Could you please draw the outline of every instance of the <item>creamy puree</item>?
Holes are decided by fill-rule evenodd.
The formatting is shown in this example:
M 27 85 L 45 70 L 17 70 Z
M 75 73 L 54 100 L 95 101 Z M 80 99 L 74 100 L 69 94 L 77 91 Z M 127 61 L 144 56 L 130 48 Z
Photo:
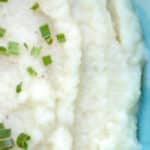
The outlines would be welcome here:
M 138 21 L 132 10 L 129 0 L 34 0 L 8 0 L 8 2 L 0 2 L 0 27 L 4 27 L 6 30 L 4 37 L 0 39 L 0 46 L 6 46 L 9 41 L 15 41 L 19 43 L 19 55 L 7 55 L 0 52 L 0 122 L 4 123 L 6 127 L 11 129 L 14 141 L 21 132 L 28 134 L 31 138 L 28 142 L 28 150 L 139 150 L 140 146 L 136 137 L 136 117 L 137 105 L 140 94 L 140 83 L 142 70 L 143 54 L 143 49 L 142 38 Z M 53 39 L 53 43 L 49 45 L 41 36 L 39 27 L 44 24 L 48 24 Z M 41 53 L 36 57 L 31 56 L 31 50 L 33 46 L 42 47 Z M 46 55 L 50 55 L 52 59 L 52 64 L 45 66 L 41 58 Z M 59 43 L 56 37 L 57 33 L 64 33 L 66 38 L 65 42 Z M 37 76 L 32 76 L 26 71 L 29 66 L 33 68 L 37 72 Z M 16 85 L 22 81 L 22 91 L 16 94 Z M 40 5 L 36 10 L 32 10 L 31 7 L 36 2 Z M 16 143 L 12 150 L 20 150 Z M 28 43 L 28 48 L 24 47 L 24 43 Z
M 138 150 L 139 148 L 136 137 L 136 121 L 135 116 L 137 103 L 140 93 L 140 85 L 142 52 L 141 43 L 142 39 L 139 31 L 139 26 L 137 22 L 137 19 L 132 12 L 130 3 L 126 0 L 113 0 L 109 1 L 103 0 L 78 0 L 73 2 L 73 13 L 79 24 L 83 41 L 83 50 L 81 76 L 81 80 L 76 112 L 75 137 L 75 143 L 74 150 Z

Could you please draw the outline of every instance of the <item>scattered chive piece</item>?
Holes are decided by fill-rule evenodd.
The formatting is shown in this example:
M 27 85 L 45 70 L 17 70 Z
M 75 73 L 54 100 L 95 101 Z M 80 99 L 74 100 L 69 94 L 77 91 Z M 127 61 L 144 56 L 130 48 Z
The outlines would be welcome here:
M 0 123 L 0 150 L 8 150 L 13 148 L 14 144 L 14 142 L 12 138 L 11 137 L 11 129 L 6 129 L 3 123 Z
M 36 2 L 32 5 L 31 9 L 33 10 L 37 10 L 39 8 L 39 4 L 40 3 Z
M 9 139 L 0 140 L 0 150 L 8 150 L 13 148 L 14 144 L 14 142 L 12 138 L 7 138 Z
M 16 93 L 20 93 L 22 90 L 22 84 L 24 83 L 20 82 L 16 87 Z
M 28 143 L 26 142 L 30 141 L 31 137 L 28 135 L 24 133 L 20 133 L 17 138 L 16 142 L 18 147 L 23 148 L 21 149 L 27 150 L 28 148 Z
M 66 38 L 64 34 L 62 33 L 60 33 L 56 35 L 58 42 L 62 43 L 66 41 Z
M 3 129 L 4 128 L 4 124 L 2 123 L 0 123 L 0 129 Z
M 47 39 L 49 36 L 50 38 L 50 33 L 49 29 L 48 24 L 43 24 L 45 25 L 40 26 L 40 30 L 43 37 Z
M 50 55 L 49 55 L 42 57 L 43 64 L 46 66 L 47 66 L 52 63 L 52 59 Z
M 19 53 L 19 43 L 13 41 L 9 41 L 11 42 L 8 42 L 8 50 L 7 50 L 9 54 L 11 54 L 18 55 Z
M 27 43 L 24 43 L 24 46 L 27 50 L 29 48 Z
M 31 51 L 31 55 L 35 57 L 37 57 L 39 55 L 42 48 L 43 47 L 33 47 Z
M 43 24 L 45 25 L 40 26 L 40 31 L 42 36 L 48 44 L 52 44 L 53 40 L 51 36 L 51 35 L 48 24 Z
M 10 129 L 6 129 L 2 128 L 4 129 L 0 129 L 0 138 L 7 138 L 11 136 L 11 130 Z
M 0 47 L 0 52 L 7 52 L 7 49 L 5 47 L 1 46 Z
M 0 38 L 4 37 L 4 36 L 6 32 L 6 30 L 5 29 L 0 27 Z
M 37 72 L 30 66 L 28 67 L 27 68 L 27 72 L 32 76 L 37 76 Z
M 0 0 L 0 2 L 8 2 L 8 0 Z
M 48 37 L 50 38 L 45 39 L 48 44 L 52 44 L 53 40 L 52 37 Z

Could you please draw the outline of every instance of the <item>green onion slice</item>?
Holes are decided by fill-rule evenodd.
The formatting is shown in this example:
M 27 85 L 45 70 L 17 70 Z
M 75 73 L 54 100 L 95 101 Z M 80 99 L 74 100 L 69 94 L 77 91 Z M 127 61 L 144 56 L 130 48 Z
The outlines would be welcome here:
M 0 2 L 8 2 L 8 0 L 0 0 Z
M 62 43 L 66 41 L 66 38 L 64 34 L 62 33 L 60 33 L 56 35 L 56 37 L 58 41 L 58 42 Z
M 10 129 L 6 129 L 2 128 L 4 129 L 0 129 L 0 138 L 7 138 L 11 136 L 11 130 Z
M 14 142 L 12 138 L 11 137 L 11 129 L 6 129 L 3 123 L 0 123 L 0 150 L 8 150 L 13 148 L 14 144 Z
M 0 52 L 7 52 L 7 48 L 6 48 L 2 46 L 0 46 Z
M 4 36 L 6 32 L 6 30 L 5 29 L 0 27 L 0 38 L 4 37 Z
M 9 139 L 0 140 L 0 150 L 8 150 L 13 148 L 14 144 L 14 142 L 12 138 L 7 138 Z
M 23 44 L 26 49 L 28 49 L 29 48 L 27 43 L 25 43 Z
M 39 56 L 40 52 L 42 48 L 43 47 L 33 47 L 31 51 L 31 55 L 35 57 Z
M 28 68 L 27 66 L 27 71 L 29 74 L 29 75 L 33 76 L 37 76 L 37 72 L 30 66 Z
M 12 54 L 17 55 L 19 54 L 19 43 L 13 41 L 9 41 L 11 42 L 8 42 L 8 51 L 7 49 L 8 54 Z
M 48 56 L 43 56 L 42 59 L 44 65 L 47 66 L 52 63 L 52 59 L 50 55 L 46 55 Z
M 4 124 L 2 123 L 0 123 L 0 129 L 3 129 L 4 128 Z
M 51 35 L 48 24 L 43 24 L 45 25 L 40 26 L 40 31 L 42 36 L 48 44 L 52 44 L 53 40 L 51 36 Z
M 16 93 L 20 93 L 22 90 L 22 84 L 24 83 L 20 82 L 16 87 Z
M 33 10 L 37 10 L 39 8 L 39 4 L 40 3 L 36 2 L 32 5 L 31 9 Z
M 22 133 L 20 133 L 17 138 L 16 142 L 18 147 L 23 148 L 25 150 L 29 149 L 28 148 L 28 140 L 29 142 L 31 138 L 28 134 Z

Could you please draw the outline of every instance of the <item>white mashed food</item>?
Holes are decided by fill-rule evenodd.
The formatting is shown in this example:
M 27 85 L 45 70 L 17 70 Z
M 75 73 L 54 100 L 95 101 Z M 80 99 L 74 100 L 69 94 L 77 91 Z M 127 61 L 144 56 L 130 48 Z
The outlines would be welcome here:
M 129 0 L 33 0 L 8 0 L 8 2 L 0 2 L 0 27 L 7 29 L 4 37 L 0 38 L 0 46 L 6 46 L 9 41 L 14 41 L 19 43 L 19 55 L 10 55 L 0 54 L 0 122 L 4 123 L 6 127 L 11 128 L 13 138 L 15 141 L 19 134 L 23 132 L 30 135 L 31 139 L 28 143 L 28 150 L 139 150 L 140 146 L 136 137 L 136 118 L 137 104 L 140 94 L 140 83 L 142 70 L 143 54 L 143 49 L 142 38 L 138 21 L 132 10 Z M 48 24 L 54 42 L 49 46 L 40 34 L 39 27 L 44 24 Z M 36 57 L 31 56 L 31 50 L 33 46 L 42 47 L 40 55 Z M 50 55 L 52 59 L 52 64 L 45 66 L 42 61 L 42 57 Z M 57 41 L 56 34 L 63 32 L 67 40 L 63 43 Z M 37 72 L 37 76 L 31 76 L 27 71 L 27 67 L 32 67 Z M 22 81 L 22 91 L 16 94 L 16 85 Z M 29 8 L 37 1 L 40 7 L 35 10 Z M 21 149 L 16 145 L 11 149 L 16 150 Z M 24 43 L 28 43 L 28 48 L 24 47 Z

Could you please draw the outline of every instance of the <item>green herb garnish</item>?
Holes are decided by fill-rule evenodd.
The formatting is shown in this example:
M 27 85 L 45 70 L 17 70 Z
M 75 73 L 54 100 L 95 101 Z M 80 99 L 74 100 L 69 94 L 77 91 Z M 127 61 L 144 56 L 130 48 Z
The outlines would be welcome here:
M 43 24 L 45 25 L 40 26 L 40 31 L 42 36 L 48 44 L 51 44 L 53 42 L 49 28 L 48 24 Z
M 29 74 L 29 75 L 33 76 L 37 76 L 37 72 L 30 66 L 28 68 L 27 66 L 27 71 Z
M 39 55 L 42 48 L 43 47 L 33 47 L 31 51 L 31 55 L 35 57 L 37 57 Z
M 24 83 L 20 82 L 16 87 L 16 93 L 20 93 L 22 90 L 22 84 Z
M 7 138 L 11 136 L 11 130 L 10 129 L 6 129 L 2 128 L 4 129 L 0 129 L 0 138 Z
M 37 10 L 39 8 L 39 4 L 40 3 L 36 2 L 32 5 L 31 9 L 33 10 Z
M 0 0 L 0 2 L 8 2 L 8 0 Z
M 50 55 L 46 55 L 48 56 L 43 56 L 42 59 L 44 65 L 47 66 L 52 63 L 52 59 Z
M 11 42 L 8 42 L 8 51 L 7 49 L 8 54 L 12 54 L 17 55 L 19 54 L 19 43 L 13 41 L 9 41 Z
M 0 27 L 0 38 L 4 37 L 4 36 L 6 32 L 6 30 L 5 29 Z
M 0 150 L 8 150 L 13 148 L 14 146 L 14 142 L 12 138 L 7 138 L 9 139 L 0 140 Z
M 4 124 L 2 123 L 0 123 L 0 129 L 3 129 L 4 128 Z
M 7 52 L 7 48 L 6 48 L 2 46 L 0 46 L 0 52 L 5 52 L 3 53 Z
M 18 147 L 23 148 L 21 149 L 27 150 L 28 148 L 28 142 L 29 142 L 31 138 L 28 134 L 24 133 L 20 133 L 17 138 L 16 142 Z
M 0 150 L 8 150 L 13 148 L 14 144 L 14 142 L 12 138 L 11 137 L 11 129 L 6 129 L 3 123 L 0 123 Z
M 66 38 L 64 34 L 62 33 L 60 33 L 56 35 L 58 42 L 62 43 L 66 41 Z
M 29 48 L 27 43 L 25 43 L 23 44 L 26 49 L 28 49 Z

